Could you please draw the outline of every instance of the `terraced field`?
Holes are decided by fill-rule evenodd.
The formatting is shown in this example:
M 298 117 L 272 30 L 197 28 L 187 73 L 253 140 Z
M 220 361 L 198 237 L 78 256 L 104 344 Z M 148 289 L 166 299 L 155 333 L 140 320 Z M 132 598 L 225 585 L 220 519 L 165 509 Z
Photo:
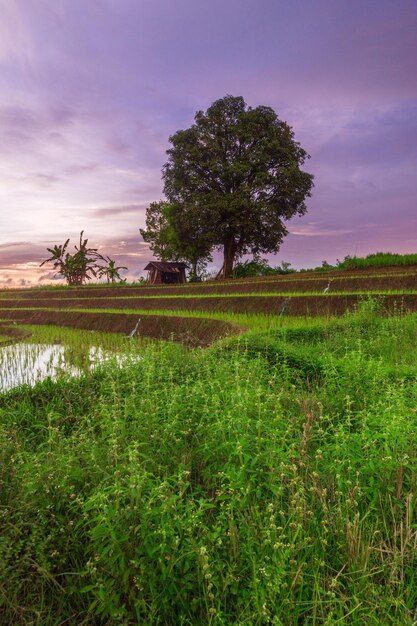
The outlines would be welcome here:
M 129 333 L 135 326 L 140 316 L 140 334 L 164 339 L 175 336 L 181 341 L 191 340 L 196 344 L 207 345 L 222 336 L 240 332 L 243 326 L 250 324 L 250 316 L 256 315 L 269 316 L 271 323 L 284 316 L 323 316 L 340 315 L 353 310 L 358 303 L 370 296 L 378 298 L 381 305 L 389 314 L 400 310 L 406 312 L 417 311 L 417 266 L 345 272 L 305 273 L 286 276 L 172 286 L 126 286 L 110 287 L 97 285 L 78 288 L 65 288 L 0 291 L 0 318 L 35 324 L 55 324 L 87 329 Z M 329 286 L 328 294 L 323 292 Z
M 1 291 L 0 298 L 0 455 L 0 624 L 52 626 L 267 626 L 417 626 L 417 267 L 287 276 L 175 287 L 101 286 Z

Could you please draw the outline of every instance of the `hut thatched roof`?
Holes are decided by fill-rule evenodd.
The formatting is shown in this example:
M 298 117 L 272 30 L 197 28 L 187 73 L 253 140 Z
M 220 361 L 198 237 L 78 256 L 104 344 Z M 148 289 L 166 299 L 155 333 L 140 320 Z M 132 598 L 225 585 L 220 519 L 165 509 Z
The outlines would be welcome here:
M 164 262 L 152 261 L 143 269 L 148 270 L 154 268 L 161 272 L 174 273 L 179 273 L 180 270 L 188 268 L 187 264 L 183 262 Z

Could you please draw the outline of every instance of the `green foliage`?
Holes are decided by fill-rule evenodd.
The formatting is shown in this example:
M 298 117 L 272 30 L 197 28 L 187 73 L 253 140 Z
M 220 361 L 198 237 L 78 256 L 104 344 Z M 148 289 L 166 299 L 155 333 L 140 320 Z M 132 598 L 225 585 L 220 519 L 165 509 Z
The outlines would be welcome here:
M 212 260 L 212 245 L 207 233 L 206 229 L 201 222 L 195 221 L 185 212 L 181 211 L 177 204 L 170 204 L 167 211 L 171 232 L 172 242 L 179 255 L 191 265 L 190 278 L 200 277 L 204 272 L 208 262 Z
M 325 259 L 319 267 L 306 269 L 301 269 L 300 272 L 311 271 L 319 272 L 323 271 L 342 270 L 350 270 L 372 268 L 377 268 L 417 265 L 417 254 L 404 254 L 379 252 L 362 257 L 348 255 L 341 261 L 337 259 L 335 265 L 329 264 Z
M 169 203 L 162 200 L 158 202 L 152 202 L 146 210 L 146 229 L 140 229 L 140 233 L 144 241 L 150 244 L 150 248 L 157 258 L 163 261 L 176 261 L 181 260 L 178 252 L 175 247 L 173 240 L 173 234 L 169 220 Z
M 162 261 L 185 261 L 191 265 L 191 276 L 195 277 L 201 274 L 206 266 L 208 261 L 212 260 L 211 251 L 211 244 L 207 240 L 205 230 L 197 223 L 187 221 L 187 215 L 179 213 L 176 206 L 164 201 L 152 202 L 146 211 L 146 229 L 140 229 L 143 240 L 150 244 L 151 251 Z
M 372 268 L 377 268 L 401 266 L 417 265 L 417 254 L 405 254 L 376 252 L 365 257 L 361 257 L 348 255 L 341 261 L 337 259 L 336 264 L 332 265 L 324 260 L 321 266 L 317 267 L 312 270 L 299 270 L 302 271 L 313 271 L 350 270 Z
M 312 350 L 305 346 L 293 346 L 283 342 L 281 334 L 273 331 L 268 331 L 263 333 L 248 334 L 228 341 L 227 343 L 221 350 L 241 352 L 245 357 L 250 359 L 262 357 L 271 365 L 282 364 L 288 371 L 288 379 L 317 380 L 323 375 L 324 368 L 320 358 Z
M 255 254 L 276 252 L 287 232 L 284 222 L 295 215 L 303 215 L 306 210 L 305 199 L 310 195 L 314 177 L 300 169 L 308 155 L 294 139 L 292 129 L 284 122 L 280 120 L 272 109 L 265 106 L 247 107 L 242 97 L 227 96 L 211 104 L 206 112 L 196 112 L 194 125 L 186 130 L 179 131 L 170 137 L 171 147 L 167 152 L 169 158 L 163 169 L 164 192 L 174 211 L 176 218 L 171 225 L 175 230 L 178 223 L 183 223 L 183 233 L 192 228 L 204 235 L 204 240 L 209 248 L 217 247 L 222 249 L 224 258 L 222 277 L 231 277 L 235 260 L 244 254 L 251 253 Z M 181 228 L 177 231 L 181 239 Z
M 237 263 L 234 268 L 233 273 L 234 278 L 241 278 L 261 276 L 266 276 L 275 275 L 275 270 L 271 267 L 269 265 L 266 259 L 252 259 Z
M 404 266 L 411 265 L 417 265 L 417 254 L 403 254 L 378 252 L 373 254 L 367 255 L 365 258 L 347 255 L 342 261 L 337 261 L 337 269 L 341 269 L 345 270 L 375 267 Z
M 113 282 L 120 279 L 119 270 L 128 268 L 124 267 L 117 267 L 114 262 L 110 257 L 104 258 L 96 249 L 87 247 L 88 239 L 83 239 L 83 231 L 80 232 L 79 246 L 75 245 L 75 252 L 71 255 L 67 250 L 70 239 L 67 239 L 63 245 L 56 245 L 52 248 L 46 248 L 52 255 L 40 264 L 41 267 L 47 263 L 53 263 L 53 267 L 67 281 L 68 285 L 75 286 L 81 285 L 93 277 L 102 276 L 106 276 L 108 282 Z
M 106 258 L 107 264 L 106 266 L 100 266 L 97 270 L 97 274 L 99 278 L 106 277 L 107 283 L 114 283 L 117 281 L 121 282 L 120 270 L 127 270 L 128 268 L 124 266 L 116 266 L 116 261 L 107 256 Z
M 249 261 L 249 260 L 237 263 L 234 268 L 233 273 L 234 278 L 241 278 L 261 276 L 269 276 L 290 274 L 296 272 L 296 270 L 290 268 L 290 263 L 282 261 L 280 266 L 274 268 L 269 265 L 267 260 L 258 257 Z
M 0 616 L 4 624 L 123 624 L 176 625 L 283 624 L 287 626 L 349 624 L 413 625 L 416 597 L 417 396 L 415 316 L 384 318 L 377 305 L 366 302 L 354 314 L 338 320 L 294 320 L 268 332 L 253 331 L 243 338 L 226 340 L 209 350 L 188 351 L 171 343 L 143 346 L 141 359 L 121 368 L 112 363 L 85 377 L 18 389 L 0 397 L 0 517 L 3 531 L 0 543 Z M 43 329 L 45 339 L 75 340 L 70 331 Z M 404 375 L 412 362 L 414 376 Z M 81 340 L 91 342 L 91 334 L 85 333 Z

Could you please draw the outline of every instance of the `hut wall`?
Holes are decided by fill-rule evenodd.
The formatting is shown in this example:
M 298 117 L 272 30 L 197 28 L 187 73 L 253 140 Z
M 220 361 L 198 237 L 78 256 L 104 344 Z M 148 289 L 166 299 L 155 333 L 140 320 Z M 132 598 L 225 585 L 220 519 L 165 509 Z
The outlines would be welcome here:
M 162 284 L 162 281 L 161 272 L 159 271 L 155 268 L 151 268 L 149 272 L 149 276 L 148 281 L 151 285 L 156 284 Z
M 158 267 L 150 267 L 148 271 L 148 283 L 152 285 L 167 284 L 171 284 L 186 283 L 186 272 L 185 268 L 179 268 L 172 272 L 167 272 L 157 268 Z

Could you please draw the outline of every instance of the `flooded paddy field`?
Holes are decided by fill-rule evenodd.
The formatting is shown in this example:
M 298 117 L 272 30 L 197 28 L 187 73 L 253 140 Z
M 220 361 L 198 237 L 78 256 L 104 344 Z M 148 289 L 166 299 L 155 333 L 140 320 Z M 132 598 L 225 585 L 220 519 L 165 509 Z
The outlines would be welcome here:
M 140 349 L 137 339 L 115 336 L 48 327 L 43 329 L 36 327 L 11 327 L 14 332 L 4 337 L 4 343 L 0 343 L 0 393 L 22 385 L 33 385 L 47 378 L 54 380 L 64 377 L 73 376 L 79 376 L 90 372 L 95 368 L 106 363 L 111 362 L 119 366 L 126 364 L 130 361 L 140 359 Z
M 106 362 L 112 361 L 121 366 L 133 358 L 137 359 L 141 357 L 137 354 L 133 357 L 131 353 L 116 354 L 98 347 L 93 346 L 80 351 L 67 346 L 52 344 L 18 343 L 0 347 L 0 393 L 21 385 L 32 385 L 47 378 L 54 380 L 64 376 L 79 376 Z

